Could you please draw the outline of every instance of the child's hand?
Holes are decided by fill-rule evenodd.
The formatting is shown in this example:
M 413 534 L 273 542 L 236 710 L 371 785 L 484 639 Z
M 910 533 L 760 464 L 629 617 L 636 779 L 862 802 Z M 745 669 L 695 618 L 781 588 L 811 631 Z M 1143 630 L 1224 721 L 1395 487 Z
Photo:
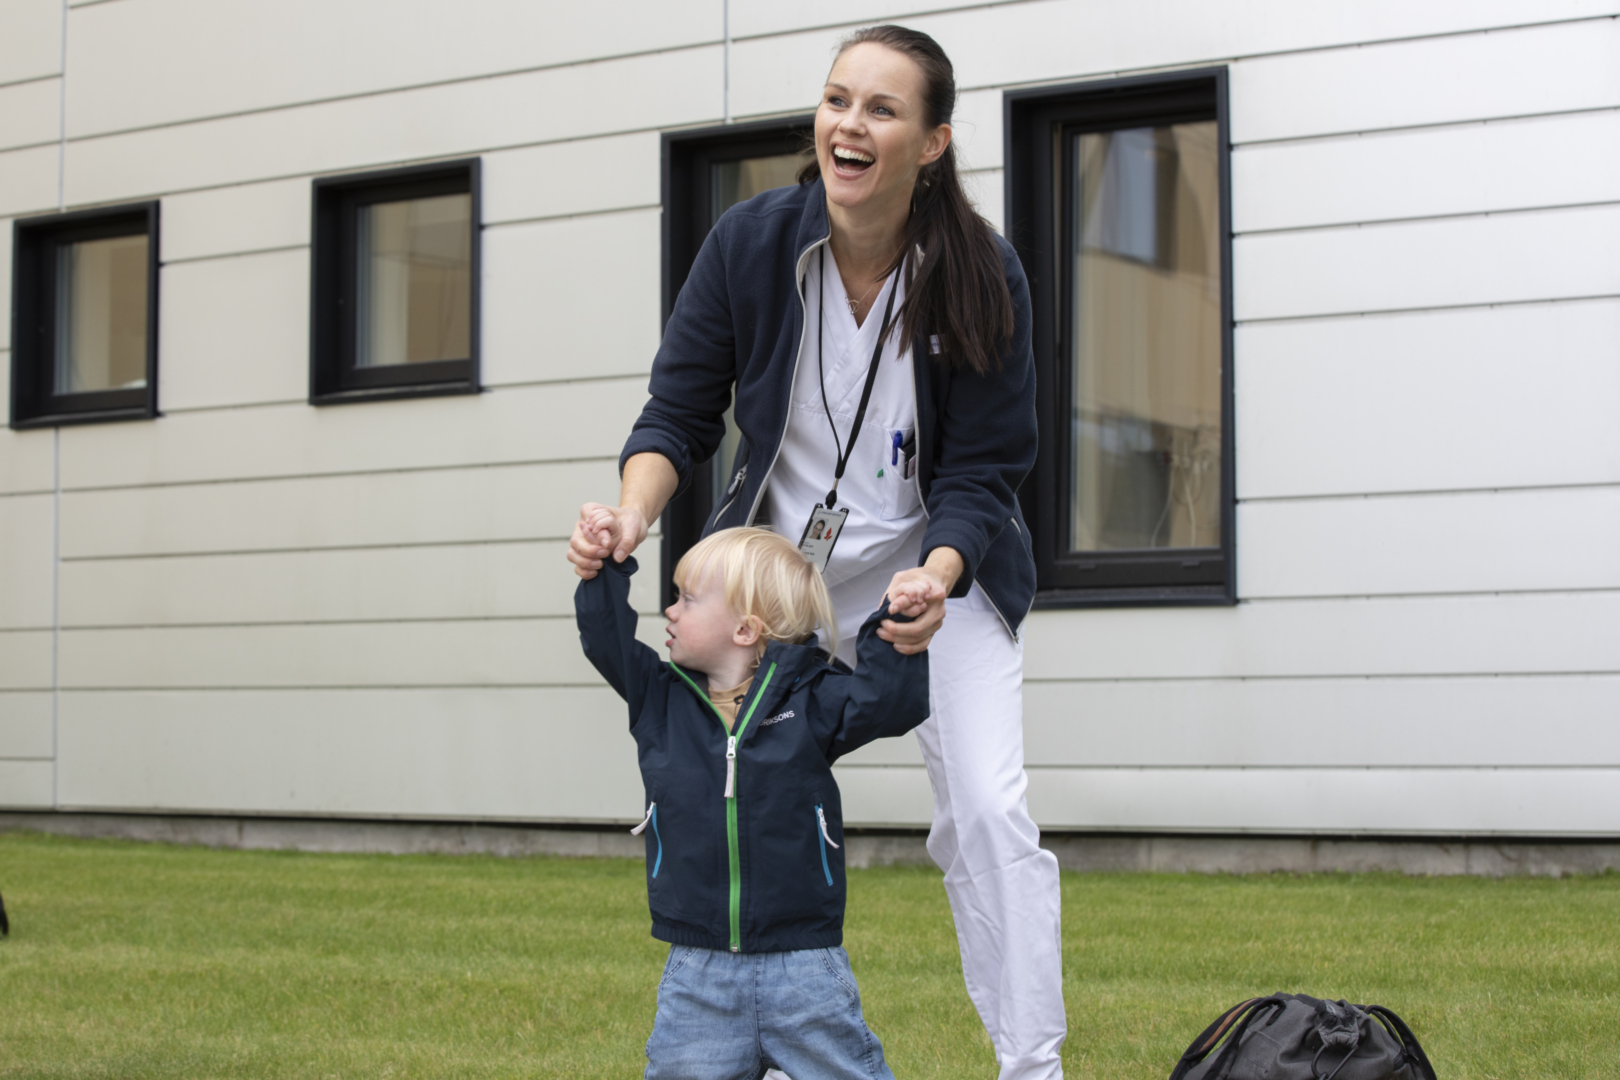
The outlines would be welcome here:
M 567 556 L 579 577 L 587 580 L 595 577 L 606 559 L 611 557 L 617 562 L 623 562 L 646 537 L 649 528 L 639 511 L 624 507 L 611 507 L 594 503 L 586 503 L 581 508 L 580 519 L 576 522 Z
M 886 592 L 891 614 L 899 614 L 912 618 L 919 616 L 926 610 L 929 599 L 938 588 L 936 583 L 920 579 L 902 580 L 896 579 Z

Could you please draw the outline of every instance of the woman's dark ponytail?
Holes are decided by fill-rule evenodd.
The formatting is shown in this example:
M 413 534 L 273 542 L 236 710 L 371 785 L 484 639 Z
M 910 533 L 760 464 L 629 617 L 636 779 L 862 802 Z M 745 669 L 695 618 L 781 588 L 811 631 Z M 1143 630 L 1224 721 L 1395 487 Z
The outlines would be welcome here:
M 975 211 L 960 182 L 954 140 L 939 158 L 920 170 L 903 244 L 895 263 L 920 249 L 923 258 L 908 260 L 907 294 L 899 317 L 904 340 L 915 341 L 922 332 L 937 337 L 941 362 L 983 373 L 999 367 L 999 353 L 1014 331 L 1014 311 L 1000 251 L 989 223 Z M 862 29 L 840 43 L 838 56 L 857 44 L 878 43 L 910 57 L 922 71 L 924 84 L 924 123 L 930 129 L 951 121 L 956 98 L 953 66 L 941 47 L 929 35 L 891 24 Z M 798 176 L 802 184 L 819 177 L 819 163 L 813 159 Z

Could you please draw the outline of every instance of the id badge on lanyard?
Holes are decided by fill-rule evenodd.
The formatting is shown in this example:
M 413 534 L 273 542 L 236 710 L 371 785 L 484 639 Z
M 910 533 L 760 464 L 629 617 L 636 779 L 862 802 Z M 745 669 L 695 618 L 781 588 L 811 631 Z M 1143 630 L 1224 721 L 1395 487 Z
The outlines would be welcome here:
M 824 502 L 818 503 L 809 516 L 798 546 L 800 552 L 821 572 L 825 573 L 833 549 L 849 515 L 849 507 L 837 507 L 837 489 L 860 433 L 877 374 L 883 346 L 889 332 L 895 294 L 898 290 L 898 278 L 890 290 L 881 326 L 848 442 L 839 453 L 838 435 L 826 397 L 822 352 L 822 339 L 825 326 L 825 248 L 823 248 L 818 283 L 818 318 L 822 323 L 817 332 L 817 363 L 824 408 L 834 435 L 837 460 L 833 485 Z

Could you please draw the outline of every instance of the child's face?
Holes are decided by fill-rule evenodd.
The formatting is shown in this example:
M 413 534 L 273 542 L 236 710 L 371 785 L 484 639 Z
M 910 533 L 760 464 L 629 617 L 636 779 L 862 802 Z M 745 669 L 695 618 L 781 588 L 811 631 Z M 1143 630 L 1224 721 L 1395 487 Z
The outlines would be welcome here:
M 716 567 L 705 567 L 699 576 L 688 575 L 675 604 L 666 609 L 668 639 L 666 643 L 672 661 L 681 666 L 707 674 L 734 662 L 740 650 L 747 652 L 753 647 L 739 643 L 737 638 L 746 621 L 727 607 L 724 595 L 723 576 Z

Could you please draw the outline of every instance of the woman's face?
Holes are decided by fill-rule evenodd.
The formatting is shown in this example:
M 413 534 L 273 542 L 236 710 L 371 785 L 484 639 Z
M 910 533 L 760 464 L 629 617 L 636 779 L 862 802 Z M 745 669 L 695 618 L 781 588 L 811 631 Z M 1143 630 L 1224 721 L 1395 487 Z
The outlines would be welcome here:
M 924 80 L 921 70 L 908 56 L 882 45 L 869 42 L 850 47 L 836 60 L 830 72 L 815 119 L 816 152 L 830 203 L 849 210 L 870 209 L 879 212 L 897 206 L 908 207 L 919 169 L 940 157 L 950 142 L 950 125 L 928 126 L 924 116 Z

